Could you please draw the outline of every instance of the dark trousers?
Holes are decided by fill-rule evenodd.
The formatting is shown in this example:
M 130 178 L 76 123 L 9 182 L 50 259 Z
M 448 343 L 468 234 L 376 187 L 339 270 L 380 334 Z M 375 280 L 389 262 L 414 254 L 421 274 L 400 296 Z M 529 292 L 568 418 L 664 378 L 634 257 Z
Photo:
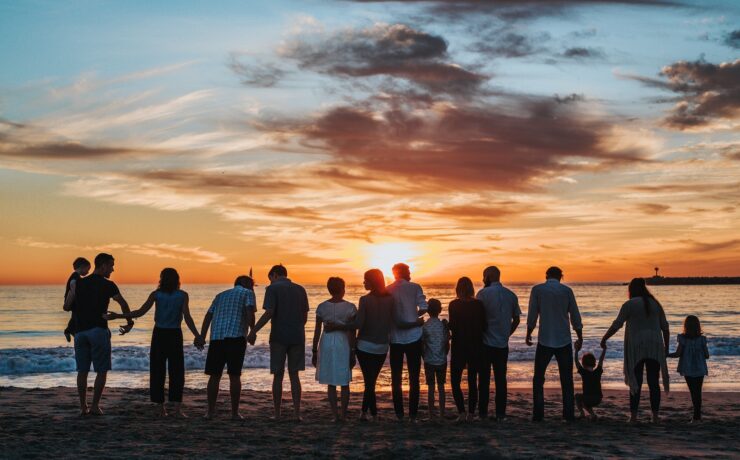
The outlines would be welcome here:
M 461 382 L 463 370 L 467 367 L 468 395 L 468 413 L 474 414 L 478 401 L 478 382 L 479 374 L 478 365 L 462 359 L 456 359 L 451 361 L 450 366 L 450 371 L 451 385 L 453 397 L 459 413 L 465 412 L 465 405 L 464 396 L 461 387 Z
M 166 329 L 154 327 L 150 352 L 150 393 L 151 401 L 155 403 L 164 403 L 164 388 L 166 375 L 169 374 L 169 380 L 168 401 L 173 402 L 181 402 L 183 392 L 185 375 L 183 347 L 183 337 L 181 329 Z
M 377 415 L 376 390 L 376 385 L 377 379 L 386 359 L 386 354 L 378 354 L 368 353 L 357 349 L 356 356 L 362 372 L 364 383 L 364 389 L 362 405 L 362 413 L 370 412 L 372 416 Z
M 702 389 L 704 376 L 694 377 L 685 376 L 685 379 L 690 391 L 691 398 L 693 406 L 693 419 L 697 420 L 701 420 L 702 396 Z
M 636 379 L 638 387 L 636 393 L 630 393 L 630 409 L 633 413 L 638 411 L 641 393 L 641 389 L 643 381 L 643 374 L 646 369 L 647 373 L 647 379 L 650 395 L 650 404 L 652 412 L 658 412 L 660 408 L 661 396 L 659 383 L 660 365 L 657 361 L 650 359 L 640 361 L 636 366 L 635 371 Z
M 500 418 L 505 417 L 507 404 L 507 367 L 509 350 L 508 347 L 502 348 L 488 346 L 484 345 L 483 360 L 482 366 L 480 370 L 480 385 L 479 414 L 482 419 L 488 416 L 488 411 L 490 392 L 491 369 L 493 369 L 495 384 L 495 394 L 496 416 Z
M 404 414 L 402 383 L 403 361 L 405 355 L 408 369 L 409 391 L 409 416 L 415 418 L 418 411 L 420 391 L 420 376 L 422 349 L 422 340 L 407 344 L 390 344 L 390 360 L 392 383 L 392 397 L 394 405 L 394 409 L 397 417 L 402 418 Z
M 571 344 L 558 348 L 547 347 L 538 343 L 535 358 L 535 365 L 533 381 L 533 397 L 534 401 L 533 414 L 533 419 L 537 421 L 544 419 L 544 409 L 545 405 L 544 392 L 545 372 L 553 356 L 555 356 L 558 366 L 562 394 L 563 410 L 563 418 L 570 421 L 575 419 L 574 414 L 574 394 L 573 371 L 573 352 Z

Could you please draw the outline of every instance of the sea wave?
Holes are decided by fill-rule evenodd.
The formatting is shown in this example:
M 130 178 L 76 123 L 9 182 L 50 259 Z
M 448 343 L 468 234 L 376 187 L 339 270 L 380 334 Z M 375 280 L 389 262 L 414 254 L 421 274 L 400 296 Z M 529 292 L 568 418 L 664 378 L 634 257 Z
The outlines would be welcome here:
M 48 348 L 18 348 L 0 349 L 0 375 L 18 375 L 44 373 L 75 372 L 74 348 L 70 347 L 50 347 Z M 112 364 L 114 370 L 131 371 L 149 371 L 149 346 L 122 346 L 112 348 Z M 710 356 L 740 356 L 740 337 L 709 337 Z M 269 345 L 257 345 L 248 347 L 244 362 L 245 368 L 269 368 Z M 208 349 L 201 351 L 190 345 L 184 346 L 185 366 L 187 370 L 195 370 L 204 369 Z M 509 361 L 530 361 L 534 359 L 535 347 L 528 347 L 522 343 L 515 342 L 510 344 Z M 607 359 L 621 359 L 623 355 L 623 342 L 615 338 L 609 342 L 609 348 L 607 352 Z M 599 340 L 587 339 L 584 344 L 584 352 L 599 353 Z M 310 347 L 306 346 L 306 364 L 310 366 Z

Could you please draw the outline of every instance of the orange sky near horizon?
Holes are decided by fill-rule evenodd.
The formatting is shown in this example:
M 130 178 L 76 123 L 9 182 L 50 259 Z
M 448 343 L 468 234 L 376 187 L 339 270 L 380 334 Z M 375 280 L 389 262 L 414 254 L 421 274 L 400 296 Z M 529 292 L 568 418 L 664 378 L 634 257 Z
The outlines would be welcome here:
M 115 282 L 155 284 L 162 267 L 177 267 L 185 283 L 229 283 L 253 266 L 257 283 L 265 284 L 268 267 L 283 262 L 297 283 L 322 283 L 331 275 L 359 285 L 364 269 L 380 268 L 389 276 L 392 263 L 409 262 L 414 279 L 424 282 L 453 282 L 462 275 L 479 281 L 483 268 L 494 263 L 502 269 L 504 282 L 539 282 L 548 266 L 559 265 L 570 282 L 622 281 L 652 275 L 656 265 L 664 276 L 740 276 L 740 30 L 740 9 L 735 2 L 698 2 L 690 7 L 655 1 L 552 2 L 547 5 L 466 0 L 305 2 L 278 0 L 267 2 L 234 2 L 217 11 L 200 2 L 111 3 L 39 2 L 0 5 L 0 190 L 0 284 L 62 284 L 75 258 L 109 251 L 116 259 Z

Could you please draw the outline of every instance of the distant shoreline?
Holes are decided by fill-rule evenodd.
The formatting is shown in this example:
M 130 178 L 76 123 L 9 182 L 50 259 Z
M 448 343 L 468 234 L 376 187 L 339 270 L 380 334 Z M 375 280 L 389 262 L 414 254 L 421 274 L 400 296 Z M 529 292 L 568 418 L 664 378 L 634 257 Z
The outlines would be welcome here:
M 740 284 L 740 277 L 672 277 L 654 276 L 649 278 L 645 278 L 646 284 L 651 285 L 735 285 Z

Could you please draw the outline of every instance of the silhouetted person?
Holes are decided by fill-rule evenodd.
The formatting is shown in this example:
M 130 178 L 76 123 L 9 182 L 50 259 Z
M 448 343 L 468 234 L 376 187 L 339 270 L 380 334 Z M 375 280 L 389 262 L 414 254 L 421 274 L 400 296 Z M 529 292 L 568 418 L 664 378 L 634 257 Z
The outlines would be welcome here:
M 607 348 L 603 348 L 597 365 L 595 356 L 591 353 L 587 353 L 583 355 L 582 362 L 579 362 L 578 356 L 580 349 L 576 349 L 575 360 L 575 364 L 578 372 L 582 379 L 582 393 L 575 393 L 575 400 L 582 419 L 585 415 L 584 411 L 588 412 L 592 420 L 596 420 L 597 416 L 593 409 L 601 403 L 603 397 L 601 383 L 601 378 L 603 374 L 603 364 Z
M 458 421 L 465 421 L 472 418 L 478 402 L 479 394 L 479 382 L 480 387 L 484 386 L 483 378 L 480 372 L 483 365 L 483 334 L 487 327 L 484 306 L 482 302 L 474 298 L 474 286 L 469 277 L 463 277 L 458 280 L 456 287 L 456 299 L 449 304 L 449 322 L 452 338 L 450 369 L 452 393 L 458 410 Z M 468 397 L 468 410 L 466 413 L 464 397 L 461 388 L 462 372 L 467 367 Z
M 669 388 L 669 381 L 666 357 L 669 344 L 669 328 L 663 308 L 647 288 L 643 278 L 635 278 L 629 283 L 628 290 L 630 299 L 622 305 L 617 317 L 602 339 L 602 347 L 606 347 L 607 341 L 626 323 L 624 342 L 624 366 L 625 382 L 630 386 L 630 422 L 636 422 L 638 413 L 643 375 L 647 370 L 647 379 L 650 392 L 650 401 L 653 422 L 658 423 L 661 398 L 659 380 L 661 372 L 666 392 Z
M 65 310 L 70 309 L 74 302 L 75 308 L 76 327 L 74 344 L 77 373 L 77 385 L 80 402 L 81 415 L 92 414 L 101 416 L 100 402 L 107 378 L 107 373 L 111 368 L 111 336 L 107 321 L 103 316 L 107 313 L 110 299 L 116 300 L 125 314 L 130 312 L 127 302 L 121 295 L 117 285 L 108 279 L 114 270 L 114 257 L 108 254 L 100 253 L 94 259 L 95 268 L 92 274 L 77 281 L 74 291 L 70 292 L 65 303 Z M 91 363 L 96 373 L 92 405 L 88 411 L 87 403 L 87 378 Z M 121 336 L 130 331 L 135 323 L 129 318 L 127 324 L 119 328 Z
M 364 391 L 363 395 L 361 421 L 367 420 L 367 415 L 369 411 L 373 421 L 377 420 L 376 385 L 377 379 L 386 359 L 390 341 L 390 333 L 393 321 L 394 299 L 387 290 L 383 273 L 377 269 L 371 269 L 364 273 L 364 287 L 370 292 L 360 298 L 356 323 L 357 331 L 356 354 L 363 375 Z
M 328 385 L 328 397 L 330 408 L 335 422 L 345 421 L 349 402 L 350 390 L 349 384 L 352 378 L 352 369 L 355 363 L 354 350 L 355 337 L 354 328 L 357 310 L 354 304 L 344 300 L 345 290 L 345 283 L 342 278 L 330 277 L 327 283 L 327 288 L 332 297 L 328 300 L 323 302 L 317 307 L 312 354 L 312 363 L 316 368 L 316 380 L 321 384 Z M 348 330 L 338 328 L 334 330 L 325 329 L 322 334 L 322 326 L 331 324 L 337 326 L 349 326 Z M 337 386 L 341 387 L 341 413 L 338 407 Z
M 73 263 L 73 271 L 68 279 L 66 284 L 64 297 L 65 301 L 63 309 L 66 311 L 71 311 L 70 319 L 69 319 L 68 324 L 63 333 L 68 343 L 71 341 L 71 336 L 74 334 L 76 326 L 75 309 L 75 304 L 74 300 L 71 301 L 69 306 L 67 306 L 67 297 L 71 294 L 74 299 L 75 284 L 89 273 L 91 266 L 90 262 L 86 259 L 82 257 L 78 257 Z
M 305 369 L 305 325 L 307 321 L 309 308 L 308 298 L 304 288 L 288 279 L 287 269 L 280 264 L 272 267 L 267 276 L 271 283 L 265 291 L 264 306 L 264 313 L 255 326 L 249 337 L 249 342 L 254 343 L 257 333 L 267 322 L 271 322 L 270 341 L 270 369 L 273 376 L 273 383 L 272 387 L 274 408 L 274 418 L 279 419 L 281 415 L 281 410 L 283 383 L 286 361 L 290 380 L 294 412 L 296 419 L 301 421 L 301 386 L 299 372 Z
M 572 290 L 561 282 L 563 274 L 559 267 L 550 267 L 546 272 L 546 282 L 533 287 L 531 292 L 527 320 L 527 333 L 525 341 L 528 346 L 533 345 L 531 335 L 537 325 L 538 317 L 540 320 L 534 368 L 533 387 L 533 421 L 541 421 L 544 417 L 545 402 L 544 397 L 544 386 L 546 370 L 553 356 L 556 358 L 559 370 L 563 404 L 563 418 L 568 421 L 574 421 L 573 348 L 569 322 L 577 334 L 576 348 L 580 349 L 583 341 L 581 316 Z
M 209 377 L 207 389 L 208 407 L 205 418 L 210 419 L 214 417 L 219 388 L 224 367 L 226 365 L 230 383 L 231 417 L 234 421 L 243 419 L 239 412 L 241 389 L 241 376 L 249 329 L 254 323 L 254 317 L 256 310 L 256 299 L 252 289 L 253 281 L 249 276 L 242 275 L 236 278 L 233 288 L 219 293 L 214 299 L 204 318 L 200 334 L 195 340 L 195 345 L 199 348 L 204 347 L 204 338 L 211 327 L 210 343 L 205 366 L 205 372 Z
M 402 420 L 404 416 L 404 409 L 402 385 L 402 378 L 404 355 L 407 363 L 409 387 L 409 417 L 413 423 L 416 419 L 418 410 L 420 391 L 420 374 L 422 350 L 422 329 L 423 321 L 420 317 L 426 313 L 428 306 L 421 287 L 417 284 L 410 281 L 411 277 L 408 265 L 399 262 L 392 269 L 395 281 L 386 287 L 395 300 L 394 320 L 391 332 L 390 357 L 392 384 L 392 394 L 395 412 L 398 419 Z
M 483 335 L 483 360 L 480 372 L 480 418 L 485 419 L 488 415 L 490 392 L 491 369 L 493 369 L 495 388 L 496 419 L 500 421 L 505 420 L 506 414 L 508 392 L 507 385 L 507 373 L 509 349 L 509 339 L 519 325 L 521 313 L 518 298 L 513 292 L 502 285 L 500 281 L 501 274 L 499 269 L 494 266 L 489 266 L 484 270 L 483 275 L 484 288 L 479 291 L 476 297 L 482 302 L 484 308 L 486 321 L 486 329 Z
M 150 353 L 150 400 L 159 405 L 159 416 L 168 416 L 165 406 L 165 380 L 169 373 L 168 401 L 173 403 L 176 416 L 185 417 L 181 407 L 185 378 L 183 339 L 181 324 L 184 319 L 197 342 L 201 339 L 189 310 L 189 298 L 188 293 L 180 289 L 180 276 L 174 268 L 166 268 L 161 271 L 159 284 L 156 290 L 152 292 L 142 306 L 137 310 L 124 314 L 110 313 L 105 316 L 109 320 L 123 318 L 138 318 L 144 315 L 155 305 L 155 324 L 152 334 Z
M 679 357 L 678 372 L 684 377 L 689 388 L 693 407 L 693 415 L 691 421 L 697 422 L 702 420 L 702 389 L 704 377 L 708 375 L 708 370 L 706 360 L 709 359 L 709 354 L 706 336 L 703 335 L 701 326 L 698 316 L 688 315 L 684 322 L 683 333 L 677 336 L 678 346 L 676 351 L 667 356 L 672 357 Z
M 440 411 L 439 416 L 444 420 L 446 407 L 445 388 L 447 369 L 447 358 L 449 351 L 449 345 L 450 335 L 447 321 L 438 319 L 443 307 L 438 299 L 429 299 L 428 304 L 428 311 L 429 317 L 422 327 L 423 355 L 426 382 L 428 387 L 428 408 L 430 419 L 436 418 L 435 399 L 435 390 L 438 391 Z

